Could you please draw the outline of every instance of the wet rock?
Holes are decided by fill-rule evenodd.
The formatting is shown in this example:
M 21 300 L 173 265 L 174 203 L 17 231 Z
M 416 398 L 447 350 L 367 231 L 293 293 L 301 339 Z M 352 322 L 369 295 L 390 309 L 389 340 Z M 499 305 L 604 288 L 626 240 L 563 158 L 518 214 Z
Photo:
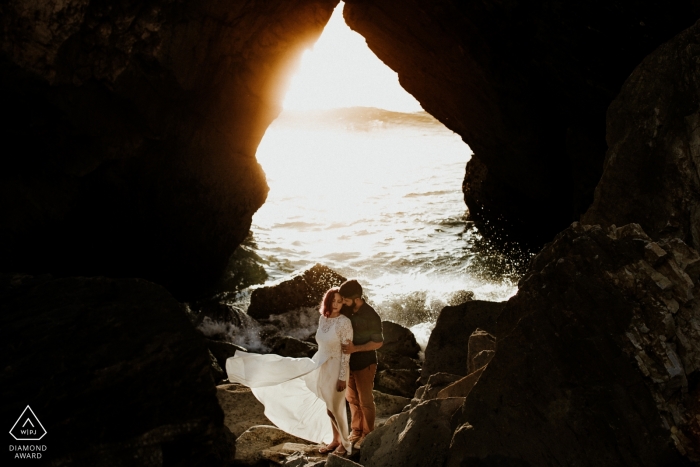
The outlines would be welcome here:
M 376 406 L 377 417 L 381 418 L 385 418 L 395 414 L 400 413 L 405 406 L 410 403 L 410 398 L 388 394 L 381 392 L 377 390 L 373 390 L 374 401 Z
M 383 321 L 382 324 L 384 341 L 382 347 L 377 351 L 382 352 L 389 352 L 404 356 L 411 358 L 417 359 L 420 351 L 420 347 L 417 343 L 414 335 L 409 329 L 396 323 L 389 321 Z
M 257 400 L 248 387 L 235 383 L 230 383 L 217 386 L 217 398 L 220 406 L 224 414 L 224 423 L 235 437 L 239 437 L 244 432 L 253 426 L 264 425 L 273 425 L 264 414 L 264 406 Z
M 421 374 L 421 383 L 426 384 L 431 374 L 442 372 L 458 375 L 466 376 L 467 372 L 468 349 L 470 336 L 478 328 L 494 335 L 496 328 L 496 321 L 506 303 L 478 301 L 469 301 L 461 305 L 453 307 L 447 306 L 441 311 L 430 337 L 425 353 L 425 359 Z
M 603 174 L 595 192 L 594 203 L 581 219 L 583 223 L 607 226 L 637 223 L 653 239 L 678 237 L 696 249 L 700 248 L 700 180 L 697 167 L 700 154 L 700 74 L 697 63 L 700 49 L 700 25 L 696 24 L 657 49 L 642 62 L 627 79 L 607 111 L 607 141 L 608 145 Z M 653 267 L 655 262 L 663 260 L 658 250 L 650 246 L 646 253 L 646 259 Z
M 471 291 L 462 290 L 460 291 L 454 292 L 450 294 L 447 300 L 447 304 L 450 306 L 457 306 L 462 304 L 468 301 L 474 300 L 475 294 Z
M 310 358 L 315 354 L 318 349 L 317 345 L 288 336 L 285 336 L 276 341 L 275 345 L 271 352 L 286 357 L 301 358 L 307 357 Z
M 182 305 L 161 286 L 139 279 L 79 278 L 51 279 L 19 275 L 1 275 L 0 280 L 0 328 L 5 336 L 0 342 L 4 362 L 0 380 L 3 393 L 2 419 L 16 419 L 29 402 L 51 438 L 50 461 L 59 464 L 103 465 L 107 458 L 119 464 L 127 464 L 137 455 L 145 466 L 162 465 L 163 459 L 175 459 L 186 464 L 229 465 L 234 453 L 233 437 L 223 423 L 224 417 L 216 398 L 210 367 L 211 360 L 203 337 L 193 328 Z
M 494 356 L 496 348 L 496 338 L 491 334 L 478 328 L 471 335 L 468 342 L 467 373 L 469 374 L 486 365 Z
M 360 463 L 366 467 L 403 467 L 422 466 L 435 467 L 444 466 L 452 432 L 450 421 L 453 414 L 463 403 L 462 397 L 453 399 L 431 400 L 422 402 L 409 411 L 401 413 L 389 419 L 385 425 L 376 429 L 367 436 L 362 446 L 360 457 Z
M 240 309 L 225 303 L 211 302 L 202 306 L 195 322 L 197 329 L 210 340 L 223 342 L 235 345 L 247 350 L 258 351 L 263 349 L 261 337 L 261 324 Z
M 418 387 L 417 381 L 420 376 L 420 372 L 413 370 L 390 370 L 377 371 L 375 379 L 375 386 L 379 391 L 408 398 L 412 397 Z
M 307 441 L 301 439 L 287 433 L 273 426 L 260 425 L 251 427 L 239 436 L 236 440 L 236 452 L 235 461 L 240 464 L 252 466 L 264 460 L 262 453 L 265 450 L 284 443 L 290 443 L 307 444 Z
M 325 293 L 329 288 L 340 285 L 346 279 L 333 271 L 329 268 L 320 264 L 316 264 L 312 267 L 290 279 L 273 286 L 262 287 L 254 290 L 252 294 L 248 314 L 257 319 L 263 319 L 268 318 L 272 315 L 281 314 L 304 307 L 318 307 Z

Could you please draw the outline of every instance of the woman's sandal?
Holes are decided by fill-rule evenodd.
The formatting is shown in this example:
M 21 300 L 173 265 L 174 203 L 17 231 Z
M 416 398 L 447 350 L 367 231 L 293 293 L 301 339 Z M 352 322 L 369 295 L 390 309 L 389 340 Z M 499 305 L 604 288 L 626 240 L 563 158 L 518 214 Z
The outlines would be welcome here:
M 342 457 L 346 456 L 348 453 L 347 451 L 342 444 L 338 446 L 333 452 L 334 455 Z
M 318 450 L 321 454 L 325 454 L 333 452 L 343 445 L 340 444 L 336 445 L 330 444 L 332 445 L 325 445 L 319 448 Z

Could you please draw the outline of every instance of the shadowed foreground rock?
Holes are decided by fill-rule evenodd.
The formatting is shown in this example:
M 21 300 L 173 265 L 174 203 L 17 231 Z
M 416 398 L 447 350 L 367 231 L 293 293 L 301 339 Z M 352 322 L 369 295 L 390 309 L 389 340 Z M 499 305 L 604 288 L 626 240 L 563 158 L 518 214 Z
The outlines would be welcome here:
M 698 388 L 700 302 L 692 294 L 698 283 L 697 262 L 700 257 L 681 242 L 655 244 L 634 223 L 611 231 L 575 223 L 533 259 L 532 271 L 521 280 L 518 294 L 509 301 L 498 320 L 498 349 L 455 420 L 458 425 L 452 440 L 448 465 L 492 465 L 585 466 L 616 465 L 637 466 L 688 465 L 691 458 L 698 462 Z
M 273 315 L 282 314 L 303 307 L 318 307 L 325 293 L 329 288 L 337 286 L 347 280 L 329 268 L 320 264 L 317 264 L 297 275 L 291 279 L 272 286 L 262 287 L 254 290 L 251 295 L 250 304 L 247 313 L 255 319 L 264 319 Z
M 450 306 L 443 308 L 438 317 L 435 327 L 431 333 L 425 353 L 425 360 L 421 375 L 421 383 L 426 384 L 430 375 L 440 372 L 466 376 L 468 371 L 468 360 L 469 340 L 473 332 L 478 328 L 492 334 L 496 332 L 496 321 L 506 303 L 479 301 L 469 301 L 457 306 Z
M 633 222 L 640 224 L 647 234 L 654 239 L 665 237 L 678 237 L 695 248 L 700 248 L 700 24 L 696 24 L 659 48 L 642 62 L 627 80 L 620 93 L 610 106 L 607 115 L 607 132 L 608 150 L 601 182 L 596 189 L 594 203 L 582 218 L 582 223 L 607 225 L 621 225 Z
M 53 465 L 93 466 L 98 465 L 179 466 L 225 466 L 234 460 L 233 436 L 223 424 L 223 414 L 217 403 L 214 384 L 209 369 L 210 361 L 204 340 L 191 325 L 182 306 L 163 287 L 138 279 L 73 278 L 57 279 L 4 275 L 0 280 L 0 317 L 2 368 L 0 376 L 0 415 L 3 420 L 16 419 L 29 403 L 47 431 L 45 460 Z

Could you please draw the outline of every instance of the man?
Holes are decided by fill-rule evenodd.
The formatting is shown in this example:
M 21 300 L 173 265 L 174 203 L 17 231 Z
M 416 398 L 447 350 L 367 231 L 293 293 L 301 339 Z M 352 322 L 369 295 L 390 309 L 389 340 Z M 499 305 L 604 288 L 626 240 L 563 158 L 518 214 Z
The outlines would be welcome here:
M 362 299 L 362 286 L 355 280 L 349 280 L 341 284 L 339 292 L 348 311 L 347 316 L 351 320 L 353 329 L 353 342 L 342 345 L 343 353 L 350 354 L 350 373 L 347 384 L 346 393 L 346 399 L 350 405 L 351 415 L 351 426 L 352 432 L 349 437 L 355 448 L 360 449 L 364 439 L 374 428 L 376 409 L 372 393 L 377 364 L 376 350 L 383 346 L 383 339 L 381 319 L 374 309 Z

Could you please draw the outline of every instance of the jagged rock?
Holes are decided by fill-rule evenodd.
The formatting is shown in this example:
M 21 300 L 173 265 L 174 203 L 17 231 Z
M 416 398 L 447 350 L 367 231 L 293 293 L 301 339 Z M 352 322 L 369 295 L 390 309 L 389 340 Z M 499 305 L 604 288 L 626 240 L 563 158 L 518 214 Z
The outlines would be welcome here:
M 326 462 L 326 458 L 308 457 L 302 453 L 295 453 L 290 455 L 289 455 L 281 465 L 285 467 L 323 467 Z
M 230 383 L 217 386 L 217 398 L 220 406 L 224 414 L 224 423 L 234 436 L 238 437 L 245 431 L 254 426 L 272 424 L 264 414 L 264 406 L 255 397 L 249 388 L 243 385 L 235 383 Z
M 663 260 L 654 267 L 647 260 L 653 242 L 637 224 L 608 229 L 574 223 L 533 259 L 530 272 L 520 281 L 518 294 L 509 300 L 497 323 L 498 351 L 469 393 L 462 411 L 455 415 L 456 429 L 452 437 L 449 458 L 450 466 L 476 462 L 552 466 L 595 465 L 629 465 L 634 466 L 685 465 L 698 461 L 698 395 L 699 333 L 695 323 L 700 322 L 699 298 L 691 297 L 683 266 L 693 264 L 698 254 L 677 240 L 666 244 Z
M 470 291 L 461 290 L 461 291 L 454 292 L 450 294 L 447 300 L 447 304 L 450 306 L 457 306 L 462 304 L 468 301 L 474 300 L 475 295 L 474 292 Z
M 416 341 L 415 337 L 409 329 L 396 323 L 389 321 L 382 321 L 384 342 L 378 352 L 390 352 L 411 358 L 417 359 L 420 351 L 420 347 Z
M 291 455 L 297 453 L 308 457 L 315 458 L 321 457 L 319 450 L 320 445 L 314 444 L 315 445 L 286 442 L 261 451 L 261 457 L 264 459 L 276 464 L 284 464 L 287 458 Z
M 487 364 L 494 357 L 496 346 L 496 338 L 487 332 L 477 328 L 471 335 L 468 342 L 467 374 L 473 373 L 473 372 Z
M 426 384 L 417 389 L 411 402 L 414 406 L 418 403 L 423 400 L 433 399 L 437 398 L 439 392 L 446 387 L 461 379 L 460 375 L 448 374 L 450 373 L 439 372 L 430 376 Z
M 217 383 L 227 378 L 227 374 L 222 368 L 213 353 L 208 349 L 208 353 L 210 360 L 210 370 L 212 373 L 212 377 L 215 383 Z
M 447 306 L 441 311 L 430 337 L 425 353 L 425 358 L 421 375 L 421 383 L 426 384 L 431 374 L 442 372 L 463 376 L 467 374 L 468 345 L 470 336 L 478 328 L 490 333 L 495 334 L 496 320 L 506 303 L 502 303 L 479 301 L 469 301 L 461 305 L 453 307 Z
M 379 391 L 408 398 L 412 397 L 418 387 L 417 381 L 420 376 L 420 372 L 415 370 L 395 370 L 389 369 L 376 372 L 375 380 L 375 386 Z
M 403 412 L 388 420 L 386 424 L 376 429 L 367 436 L 362 446 L 360 457 L 360 463 L 366 467 L 433 467 L 444 466 L 452 432 L 450 421 L 453 414 L 463 403 L 464 398 L 451 398 L 453 399 L 430 400 L 422 402 L 414 407 L 409 411 Z
M 484 365 L 468 375 L 439 390 L 435 397 L 438 399 L 442 399 L 454 397 L 460 397 L 467 398 L 475 385 L 476 385 L 485 369 L 485 365 Z
M 603 174 L 595 192 L 594 203 L 581 219 L 583 223 L 607 226 L 637 223 L 653 239 L 678 237 L 695 248 L 700 248 L 700 180 L 698 170 L 700 151 L 700 74 L 697 61 L 700 56 L 700 25 L 696 24 L 656 50 L 643 61 L 626 80 L 619 93 L 608 109 L 607 118 L 607 139 L 608 145 Z M 663 261 L 658 252 L 651 249 L 647 251 L 647 260 L 653 267 L 655 261 Z
M 281 314 L 304 307 L 318 307 L 325 293 L 330 288 L 339 285 L 347 279 L 321 264 L 317 264 L 312 267 L 288 280 L 273 286 L 260 287 L 254 290 L 251 296 L 248 314 L 257 319 L 264 319 L 274 315 Z
M 284 336 L 276 341 L 275 345 L 272 350 L 272 352 L 282 356 L 288 357 L 301 358 L 306 357 L 310 358 L 315 354 L 318 349 L 318 346 L 314 344 L 296 339 L 290 336 Z
M 381 392 L 377 390 L 373 390 L 374 401 L 376 406 L 376 413 L 378 418 L 385 418 L 395 414 L 400 413 L 405 406 L 410 403 L 410 398 L 388 394 Z
M 308 442 L 287 433 L 273 426 L 260 425 L 251 427 L 239 436 L 236 440 L 236 450 L 235 461 L 240 464 L 252 466 L 265 459 L 261 453 L 265 450 L 277 445 L 289 442 L 290 443 L 307 444 Z
M 183 307 L 162 287 L 140 279 L 68 278 L 55 279 L 22 275 L 0 275 L 0 325 L 4 338 L 0 340 L 4 370 L 0 374 L 3 402 L 0 412 L 4 420 L 17 419 L 29 401 L 52 441 L 44 459 L 55 464 L 103 465 L 106 461 L 126 465 L 138 455 L 143 466 L 161 466 L 164 459 L 176 459 L 183 464 L 220 466 L 229 465 L 234 453 L 233 437 L 223 423 L 224 416 L 217 402 L 210 370 L 210 359 L 204 339 L 192 326 Z
M 244 348 L 231 343 L 217 341 L 209 339 L 206 339 L 206 344 L 209 350 L 216 360 L 222 371 L 225 370 L 226 364 L 226 360 L 231 357 L 234 356 L 237 351 L 247 351 Z

